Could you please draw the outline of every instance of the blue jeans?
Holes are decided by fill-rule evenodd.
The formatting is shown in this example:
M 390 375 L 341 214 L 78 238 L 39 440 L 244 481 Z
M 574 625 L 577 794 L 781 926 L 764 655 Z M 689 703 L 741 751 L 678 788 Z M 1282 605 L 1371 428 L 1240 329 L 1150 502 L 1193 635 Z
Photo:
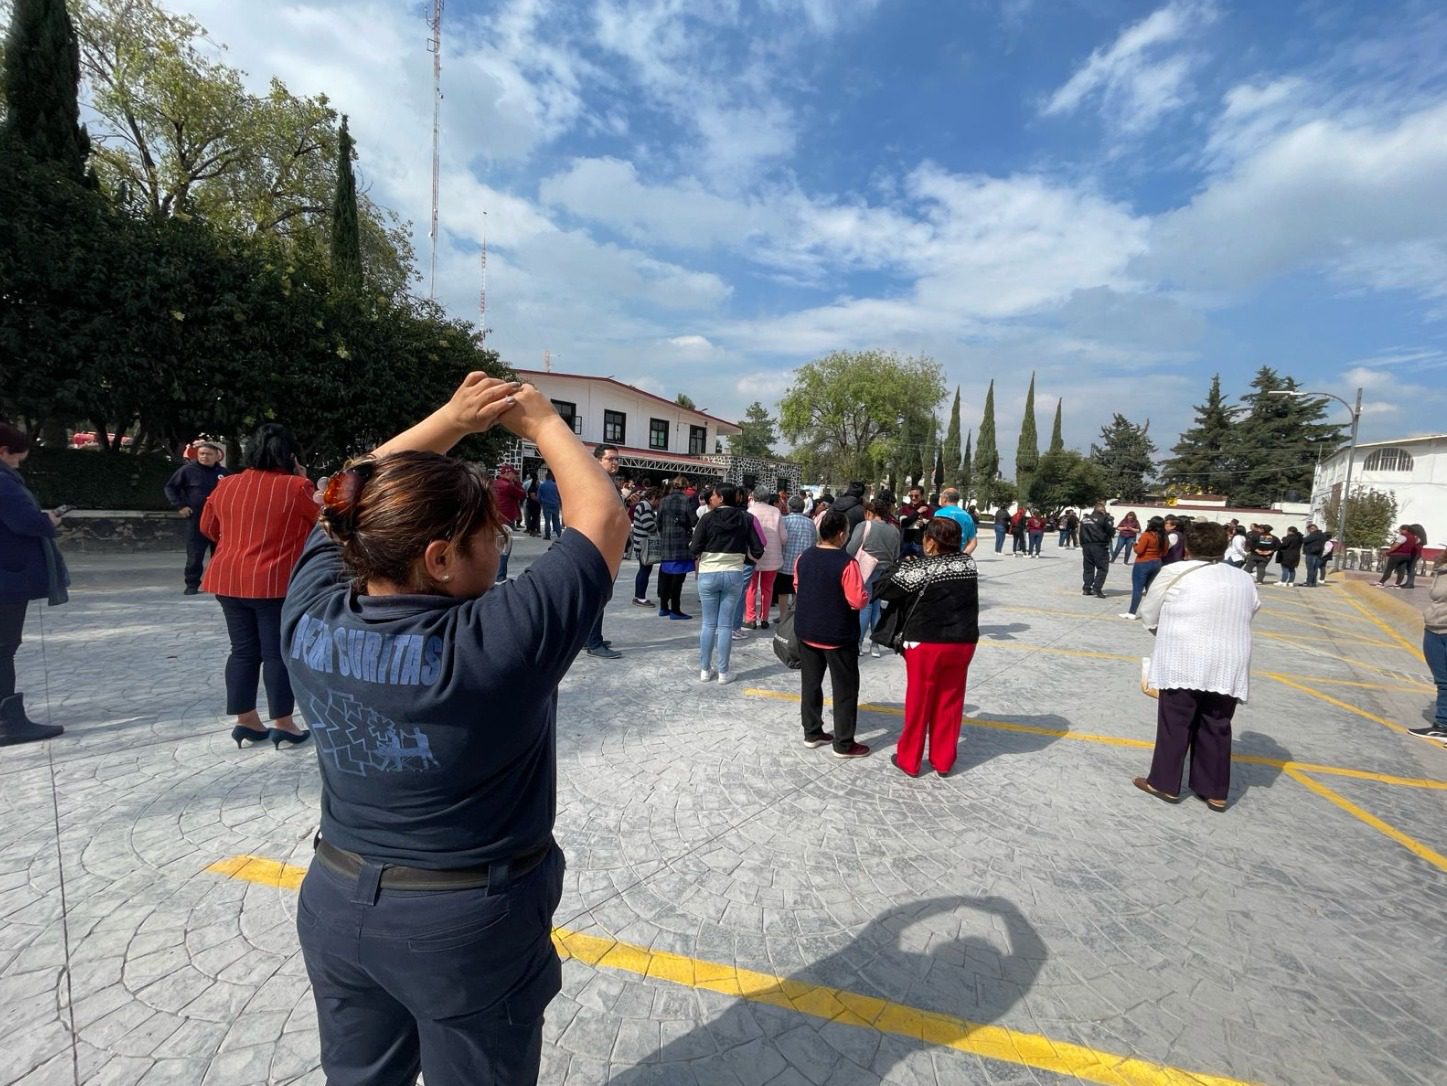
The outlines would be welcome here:
M 1003 551 L 1004 541 L 1008 533 L 1008 525 L 997 523 L 995 527 L 995 538 L 996 536 L 995 549 L 996 553 L 1000 553 Z
M 742 603 L 748 572 L 728 572 L 699 574 L 698 590 L 703 612 L 699 638 L 699 667 L 702 672 L 714 667 L 715 647 L 717 659 L 716 669 L 720 672 L 727 672 L 729 668 L 735 617 Z
M 1137 561 L 1132 568 L 1132 592 L 1129 613 L 1135 614 L 1143 597 L 1146 593 L 1162 566 L 1161 559 L 1146 561 Z
M 1437 698 L 1434 724 L 1440 728 L 1447 728 L 1447 633 L 1440 633 L 1424 629 L 1423 652 L 1437 688 Z
M 864 646 L 870 632 L 879 621 L 881 606 L 880 601 L 874 598 L 871 589 L 871 597 L 869 603 L 859 612 L 860 620 L 860 645 Z
M 1028 548 L 1028 553 L 1032 555 L 1039 555 L 1041 551 L 1043 533 L 1037 532 L 1031 532 L 1028 536 L 1029 541 Z
M 1282 565 L 1280 568 L 1280 573 L 1279 577 L 1281 582 L 1290 584 L 1295 583 L 1297 572 L 1297 567 Z
M 1069 543 L 1070 534 L 1068 529 L 1060 529 L 1057 546 L 1064 547 Z
M 1307 587 L 1314 587 L 1318 582 L 1318 576 L 1324 583 L 1324 557 L 1317 555 L 1305 554 L 1303 557 L 1306 565 L 1307 577 L 1305 582 Z
M 1124 564 L 1130 565 L 1131 548 L 1134 542 L 1134 536 L 1117 535 L 1111 555 L 1111 561 L 1113 562 L 1121 555 L 1122 551 L 1126 552 L 1125 560 Z
M 543 506 L 542 511 L 544 526 L 544 539 L 549 538 L 553 535 L 562 535 L 562 526 L 560 514 L 560 507 L 550 506 Z

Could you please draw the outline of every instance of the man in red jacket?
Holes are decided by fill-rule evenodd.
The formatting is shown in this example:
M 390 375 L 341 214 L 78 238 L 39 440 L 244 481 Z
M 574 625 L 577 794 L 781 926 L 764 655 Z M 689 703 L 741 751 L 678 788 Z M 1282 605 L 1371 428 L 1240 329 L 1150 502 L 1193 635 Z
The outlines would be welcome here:
M 500 470 L 490 489 L 498 510 L 500 520 L 507 526 L 508 544 L 501 554 L 495 583 L 504 583 L 507 579 L 507 569 L 512 547 L 512 532 L 517 527 L 523 503 L 527 496 L 518 479 L 517 469 L 510 465 L 505 465 Z

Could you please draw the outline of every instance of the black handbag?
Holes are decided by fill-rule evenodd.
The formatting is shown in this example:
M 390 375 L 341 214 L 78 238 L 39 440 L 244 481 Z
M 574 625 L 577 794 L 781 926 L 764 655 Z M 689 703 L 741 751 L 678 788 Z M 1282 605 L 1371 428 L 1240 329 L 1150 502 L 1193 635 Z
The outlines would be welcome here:
M 909 618 L 923 593 L 928 589 L 927 584 L 906 606 L 903 600 L 882 606 L 881 614 L 869 637 L 874 643 L 891 648 L 897 655 L 903 652 L 905 628 Z

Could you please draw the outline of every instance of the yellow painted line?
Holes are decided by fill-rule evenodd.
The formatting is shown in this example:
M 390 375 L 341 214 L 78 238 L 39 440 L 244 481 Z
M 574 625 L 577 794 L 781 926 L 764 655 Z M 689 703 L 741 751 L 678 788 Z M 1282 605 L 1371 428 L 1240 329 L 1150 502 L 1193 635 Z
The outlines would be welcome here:
M 1340 626 L 1313 622 L 1282 614 L 1266 614 L 1264 608 L 1262 613 L 1272 620 L 1292 623 L 1332 633 L 1333 639 L 1345 638 L 1355 642 L 1376 647 L 1398 648 L 1397 643 L 1382 640 L 1344 631 Z M 1308 639 L 1306 643 L 1318 645 L 1322 639 L 1312 640 Z M 1266 636 L 1271 636 L 1269 631 L 1256 631 Z M 1283 639 L 1288 635 L 1277 635 Z
M 1447 781 L 1404 777 L 1343 767 L 1278 759 L 1242 753 L 1230 756 L 1235 763 L 1267 766 L 1285 770 L 1294 769 L 1419 789 L 1447 791 Z M 1155 741 L 1125 737 L 1110 736 L 1010 722 L 964 717 L 962 725 L 1000 731 L 1044 736 L 1103 745 L 1140 749 L 1154 749 Z M 798 703 L 801 696 L 788 692 L 746 687 L 744 695 Z M 895 706 L 861 703 L 858 711 L 897 716 L 903 716 L 903 710 Z
M 1414 854 L 1443 871 L 1447 871 L 1447 857 L 1425 845 L 1353 803 L 1337 792 L 1295 769 L 1288 769 L 1285 773 L 1309 789 L 1384 835 L 1400 844 Z
M 1379 724 L 1400 734 L 1410 734 L 1405 726 L 1321 692 L 1274 672 L 1265 672 L 1265 677 L 1356 715 Z
M 220 860 L 205 868 L 209 872 L 247 881 L 294 891 L 299 889 L 307 869 L 260 857 L 245 855 L 239 855 Z
M 1373 624 L 1383 631 L 1401 647 L 1417 659 L 1426 662 L 1419 646 L 1415 645 L 1404 637 L 1394 628 L 1373 614 L 1356 599 L 1349 590 L 1341 598 Z
M 836 988 L 630 944 L 600 936 L 557 928 L 552 937 L 560 955 L 594 967 L 618 970 L 646 978 L 774 1006 L 833 1023 L 900 1036 L 973 1055 L 1109 1086 L 1251 1086 L 1242 1080 L 1192 1072 L 1148 1060 L 1120 1055 L 1002 1026 L 980 1023 Z M 306 869 L 252 856 L 239 856 L 213 863 L 207 870 L 221 875 L 296 890 Z
M 1436 687 L 1427 683 L 1405 678 L 1395 684 L 1376 683 L 1339 679 L 1334 679 L 1317 676 L 1300 676 L 1314 685 L 1326 685 L 1379 690 L 1401 693 L 1404 686 L 1414 686 L 1424 691 L 1434 691 Z
M 1323 639 L 1281 633 L 1258 629 L 1254 631 L 1255 636 L 1323 650 L 1330 646 L 1323 644 Z M 1340 632 L 1335 636 L 1339 639 L 1345 639 L 1371 647 L 1385 648 L 1397 651 L 1400 647 L 1394 643 L 1343 632 Z

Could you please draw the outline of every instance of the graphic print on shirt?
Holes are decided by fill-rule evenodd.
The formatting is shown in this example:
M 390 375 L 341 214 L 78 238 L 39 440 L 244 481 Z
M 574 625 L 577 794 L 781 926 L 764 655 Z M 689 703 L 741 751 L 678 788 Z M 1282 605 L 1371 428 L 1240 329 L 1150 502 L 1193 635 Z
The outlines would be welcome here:
M 364 777 L 370 772 L 385 773 L 411 771 L 428 771 L 440 767 L 432 753 L 429 739 L 419 726 L 407 730 L 350 695 L 333 691 L 328 693 L 325 700 L 313 695 L 307 719 L 314 732 L 319 751 L 341 772 Z

